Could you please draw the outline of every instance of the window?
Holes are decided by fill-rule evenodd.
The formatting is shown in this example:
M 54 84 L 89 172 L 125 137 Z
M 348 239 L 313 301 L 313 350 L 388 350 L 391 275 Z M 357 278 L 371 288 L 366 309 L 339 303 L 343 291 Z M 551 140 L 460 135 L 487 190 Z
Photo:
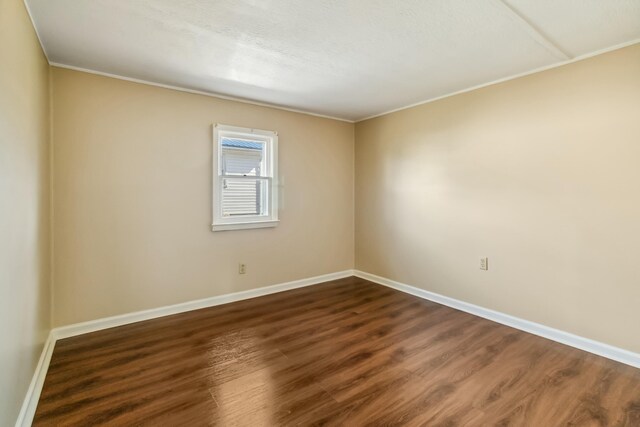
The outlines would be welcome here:
M 275 180 L 277 176 L 277 134 L 273 132 L 215 124 L 214 128 L 213 159 L 213 231 L 217 231 L 252 228 L 273 227 L 278 224 L 277 186 Z

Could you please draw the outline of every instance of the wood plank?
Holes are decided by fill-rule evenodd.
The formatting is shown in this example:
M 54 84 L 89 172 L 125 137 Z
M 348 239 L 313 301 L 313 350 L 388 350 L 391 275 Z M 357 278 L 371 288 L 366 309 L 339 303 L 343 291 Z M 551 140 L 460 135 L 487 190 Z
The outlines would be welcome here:
M 247 425 L 545 425 L 640 426 L 640 370 L 353 277 L 309 287 L 114 328 L 58 341 L 54 351 L 33 425 Z

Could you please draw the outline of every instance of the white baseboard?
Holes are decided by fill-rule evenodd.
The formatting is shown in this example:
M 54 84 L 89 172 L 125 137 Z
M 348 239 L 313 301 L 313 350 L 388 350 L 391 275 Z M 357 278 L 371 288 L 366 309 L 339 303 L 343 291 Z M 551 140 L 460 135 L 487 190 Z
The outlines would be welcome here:
M 353 270 L 347 270 L 339 272 L 332 273 L 293 281 L 234 293 L 221 295 L 193 301 L 109 317 L 70 325 L 56 328 L 52 331 L 56 339 L 66 338 L 105 329 L 156 318 L 229 303 L 267 295 L 317 284 L 329 281 L 352 276 Z
M 55 344 L 55 340 L 54 335 L 50 332 L 44 346 L 33 376 L 17 419 L 16 423 L 16 427 L 31 426 L 32 422 L 34 416 L 51 358 Z
M 153 309 L 135 312 L 56 328 L 51 331 L 45 344 L 16 423 L 16 427 L 25 427 L 31 425 L 44 382 L 56 340 L 137 322 L 253 298 L 317 284 L 354 275 L 361 278 L 425 299 L 444 305 L 579 349 L 638 368 L 640 368 L 640 354 L 635 353 L 529 321 L 448 297 L 385 278 L 357 270 L 347 270 L 235 293 L 222 295 Z
M 16 427 L 24 427 L 31 426 L 56 341 L 61 339 L 137 322 L 224 304 L 258 297 L 322 283 L 347 277 L 353 276 L 353 270 L 342 271 L 293 281 L 255 289 L 217 296 L 173 305 L 136 312 L 55 328 L 51 331 L 45 344 L 16 423 Z
M 533 322 L 462 301 L 418 288 L 389 279 L 361 271 L 355 270 L 354 275 L 361 278 L 428 300 L 490 320 L 582 350 L 619 362 L 635 367 L 640 369 L 640 354 L 619 348 Z

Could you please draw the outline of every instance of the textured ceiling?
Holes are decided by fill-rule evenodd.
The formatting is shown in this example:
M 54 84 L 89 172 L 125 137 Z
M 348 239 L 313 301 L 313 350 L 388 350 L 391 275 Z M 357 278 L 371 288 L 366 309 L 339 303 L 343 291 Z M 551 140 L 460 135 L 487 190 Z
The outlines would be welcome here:
M 640 0 L 215 0 L 26 0 L 49 60 L 54 63 L 158 83 L 252 100 L 350 120 L 357 120 L 489 82 L 567 61 L 572 58 L 640 39 Z

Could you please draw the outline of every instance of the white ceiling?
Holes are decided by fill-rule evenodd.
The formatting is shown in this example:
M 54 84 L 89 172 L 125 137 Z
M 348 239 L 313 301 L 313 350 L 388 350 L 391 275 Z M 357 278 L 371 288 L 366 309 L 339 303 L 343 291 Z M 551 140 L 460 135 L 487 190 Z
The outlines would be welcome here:
M 26 0 L 27 4 L 50 62 L 157 83 L 247 99 L 350 120 L 357 120 L 508 77 L 565 62 L 570 59 L 640 39 L 640 0 L 180 0 Z

